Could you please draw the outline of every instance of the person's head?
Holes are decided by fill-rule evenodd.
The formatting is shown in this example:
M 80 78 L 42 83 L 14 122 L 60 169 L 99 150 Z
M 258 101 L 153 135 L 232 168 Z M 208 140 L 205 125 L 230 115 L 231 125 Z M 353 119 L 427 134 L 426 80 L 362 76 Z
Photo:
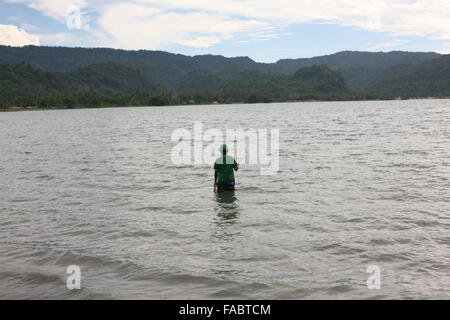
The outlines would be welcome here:
M 222 144 L 224 145 L 221 145 L 220 150 L 220 152 L 224 155 L 226 155 L 228 151 L 228 148 L 226 144 Z

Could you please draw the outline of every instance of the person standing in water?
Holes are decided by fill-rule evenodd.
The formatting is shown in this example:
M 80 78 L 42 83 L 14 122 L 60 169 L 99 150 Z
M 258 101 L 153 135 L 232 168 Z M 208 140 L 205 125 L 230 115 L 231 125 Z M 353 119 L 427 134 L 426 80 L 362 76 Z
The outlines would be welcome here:
M 217 159 L 214 165 L 214 171 L 215 169 L 214 178 L 214 189 L 219 192 L 230 191 L 235 191 L 235 180 L 234 171 L 238 171 L 239 166 L 235 159 L 227 154 L 228 152 L 228 148 L 226 144 L 225 144 L 220 147 L 220 151 L 223 155 Z

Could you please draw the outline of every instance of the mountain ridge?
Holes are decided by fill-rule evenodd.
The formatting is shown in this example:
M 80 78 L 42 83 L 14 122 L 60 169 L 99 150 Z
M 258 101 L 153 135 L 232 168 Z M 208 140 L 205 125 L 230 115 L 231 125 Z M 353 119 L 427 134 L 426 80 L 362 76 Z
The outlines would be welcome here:
M 138 50 L 131 51 L 127 50 L 103 48 L 72 48 L 62 47 L 28 46 L 20 48 L 0 46 L 0 64 L 16 64 L 24 62 L 40 69 L 53 72 L 74 70 L 78 68 L 101 62 L 113 62 L 124 63 L 136 68 L 151 79 L 170 90 L 177 91 L 178 87 L 183 86 L 182 80 L 190 71 L 201 70 L 214 73 L 222 77 L 229 77 L 237 69 L 245 69 L 278 74 L 292 74 L 301 68 L 316 65 L 326 65 L 332 69 L 342 72 L 344 79 L 351 89 L 362 90 L 376 83 L 371 81 L 372 74 L 376 76 L 380 71 L 400 63 L 414 65 L 435 59 L 441 55 L 432 53 L 393 51 L 386 53 L 379 53 L 355 51 L 344 51 L 333 54 L 310 58 L 288 59 L 281 59 L 274 63 L 259 63 L 246 56 L 229 58 L 219 55 L 204 55 L 190 56 L 160 51 Z

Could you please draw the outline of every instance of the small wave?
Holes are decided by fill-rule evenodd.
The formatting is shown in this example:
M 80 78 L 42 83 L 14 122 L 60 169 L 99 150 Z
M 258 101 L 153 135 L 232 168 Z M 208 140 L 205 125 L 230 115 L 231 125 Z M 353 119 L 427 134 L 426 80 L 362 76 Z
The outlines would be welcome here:
M 403 154 L 410 155 L 428 155 L 428 152 L 423 150 L 407 150 L 403 152 Z
M 237 189 L 239 191 L 247 191 L 264 192 L 265 190 L 265 189 L 261 187 L 251 186 L 237 186 L 236 190 Z
M 54 176 L 46 175 L 41 175 L 34 177 L 39 180 L 43 180 L 48 181 L 54 180 L 55 178 Z
M 391 245 L 392 243 L 392 241 L 385 239 L 381 239 L 381 238 L 379 239 L 371 239 L 369 242 L 369 244 L 373 245 L 382 246 Z
M 412 261 L 414 261 L 416 257 L 415 257 L 409 252 L 398 252 L 396 253 L 383 253 L 368 257 L 370 261 L 376 261 L 382 263 Z
M 141 207 L 133 209 L 131 210 L 135 211 L 166 211 L 167 209 L 167 207 L 155 206 L 143 206 L 145 207 Z

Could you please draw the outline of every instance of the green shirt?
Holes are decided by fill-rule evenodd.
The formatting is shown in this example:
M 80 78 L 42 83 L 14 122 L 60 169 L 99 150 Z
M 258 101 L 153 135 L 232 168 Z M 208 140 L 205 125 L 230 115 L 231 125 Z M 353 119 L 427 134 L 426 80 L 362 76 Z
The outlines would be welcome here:
M 223 156 L 219 158 L 218 158 L 215 163 L 214 165 L 214 169 L 218 171 L 218 183 L 222 183 L 233 182 L 235 181 L 234 172 L 234 170 L 238 168 L 238 165 L 236 161 L 233 157 L 229 156 Z

